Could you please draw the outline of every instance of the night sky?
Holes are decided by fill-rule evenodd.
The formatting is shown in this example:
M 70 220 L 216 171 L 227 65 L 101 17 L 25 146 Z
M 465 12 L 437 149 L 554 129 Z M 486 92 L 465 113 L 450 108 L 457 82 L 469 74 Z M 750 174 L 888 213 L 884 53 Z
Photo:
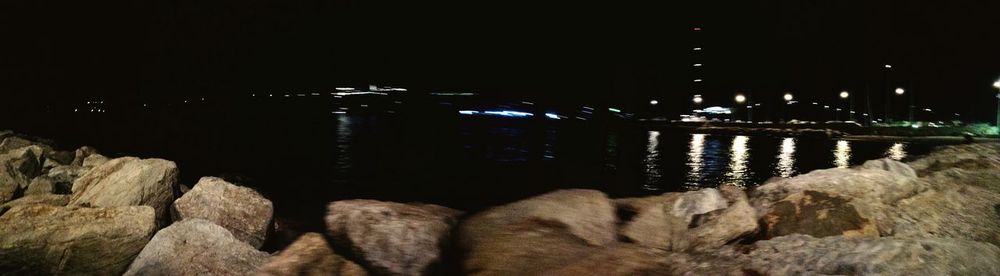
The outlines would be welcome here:
M 730 104 L 733 94 L 742 91 L 758 102 L 778 101 L 785 91 L 791 91 L 798 99 L 835 102 L 837 92 L 847 89 L 858 95 L 868 87 L 875 107 L 889 87 L 902 86 L 915 96 L 916 105 L 969 114 L 980 120 L 991 120 L 996 102 L 991 84 L 1000 76 L 1000 1 L 661 1 L 658 5 L 576 1 L 540 3 L 536 1 L 289 1 L 267 0 L 78 1 L 12 0 L 0 2 L 0 84 L 4 97 L 21 106 L 98 97 L 124 102 L 165 100 L 204 95 L 234 95 L 254 89 L 287 90 L 327 89 L 344 85 L 380 84 L 406 87 L 419 91 L 468 91 L 554 103 L 570 99 L 574 102 L 601 102 L 638 110 L 654 98 L 666 103 L 661 107 L 675 113 L 689 109 L 691 94 L 704 94 L 708 104 Z M 706 80 L 697 87 L 691 81 L 697 76 Z M 694 54 L 691 47 L 703 47 L 701 54 Z M 888 76 L 883 64 L 894 65 Z M 694 62 L 706 65 L 696 72 Z

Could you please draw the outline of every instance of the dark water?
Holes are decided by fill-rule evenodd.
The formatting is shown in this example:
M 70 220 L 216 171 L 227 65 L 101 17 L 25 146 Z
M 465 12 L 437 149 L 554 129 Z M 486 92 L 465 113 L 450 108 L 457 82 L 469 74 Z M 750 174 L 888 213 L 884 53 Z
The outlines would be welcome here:
M 614 197 L 639 196 L 716 186 L 725 182 L 751 187 L 773 176 L 787 177 L 817 169 L 854 165 L 869 159 L 888 157 L 899 159 L 928 152 L 935 145 L 919 144 L 711 135 L 665 131 L 650 131 L 628 126 L 595 125 L 582 121 L 551 121 L 542 123 L 521 119 L 491 119 L 462 117 L 450 112 L 436 114 L 399 110 L 400 114 L 362 115 L 332 114 L 328 111 L 314 112 L 308 107 L 270 111 L 260 107 L 242 108 L 216 106 L 156 112 L 76 116 L 24 131 L 55 138 L 69 148 L 84 144 L 93 145 L 112 156 L 159 157 L 176 161 L 181 169 L 181 183 L 192 186 L 200 176 L 222 176 L 257 189 L 274 201 L 279 217 L 307 230 L 319 230 L 326 203 L 337 199 L 366 198 L 406 202 L 415 201 L 434 203 L 471 211 L 562 188 L 600 189 Z

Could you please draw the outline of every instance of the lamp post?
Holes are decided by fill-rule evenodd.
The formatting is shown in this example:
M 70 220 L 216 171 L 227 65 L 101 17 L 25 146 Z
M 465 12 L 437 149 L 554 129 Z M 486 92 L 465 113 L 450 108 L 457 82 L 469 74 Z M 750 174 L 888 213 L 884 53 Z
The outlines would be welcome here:
M 850 93 L 847 91 L 841 91 L 839 94 L 840 98 L 848 101 L 849 113 L 849 120 L 853 121 L 853 101 L 851 97 L 850 99 Z M 839 111 L 838 114 L 839 116 Z
M 788 116 L 789 118 L 789 109 L 791 109 L 790 105 L 792 104 L 792 100 L 794 99 L 793 95 L 790 93 L 785 93 L 783 97 L 783 98 L 786 103 L 785 112 L 784 121 L 789 121 Z
M 737 104 L 737 108 L 745 102 L 746 102 L 747 98 L 743 95 L 741 94 L 737 94 L 734 98 Z M 746 109 L 747 113 L 749 114 L 749 109 Z M 749 115 L 747 116 L 749 117 Z
M 913 124 L 913 111 L 912 100 L 908 109 L 909 114 L 909 118 L 910 124 Z M 904 95 L 906 91 L 902 88 L 901 87 L 897 87 L 894 91 L 895 95 L 900 96 Z
M 997 81 L 993 83 L 994 88 L 998 89 L 998 92 L 996 96 L 998 98 L 997 113 L 997 124 L 998 132 L 1000 132 L 1000 80 Z

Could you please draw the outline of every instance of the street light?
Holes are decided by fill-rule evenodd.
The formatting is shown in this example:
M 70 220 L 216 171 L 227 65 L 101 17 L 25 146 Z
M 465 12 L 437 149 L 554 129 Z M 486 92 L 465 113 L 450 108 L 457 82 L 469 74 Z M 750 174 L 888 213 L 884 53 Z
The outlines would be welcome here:
M 788 101 L 792 101 L 793 99 L 793 95 L 791 93 L 787 93 L 785 94 L 784 94 L 783 98 L 786 102 Z
M 698 104 L 702 103 L 703 100 L 701 95 L 694 95 L 693 99 L 691 100 L 696 104 Z
M 849 97 L 849 92 L 847 91 L 843 91 L 839 93 L 840 98 L 841 98 L 845 99 Z
M 741 94 L 737 94 L 735 97 L 735 101 L 738 103 L 742 103 L 746 101 L 746 97 L 745 96 Z
M 996 97 L 998 98 L 997 113 L 997 124 L 998 132 L 1000 132 L 1000 91 L 999 90 L 997 94 Z M 993 83 L 994 88 L 996 88 L 1000 90 L 1000 80 L 997 81 Z
M 895 94 L 899 95 L 903 95 L 905 92 L 906 91 L 902 88 L 896 88 L 895 90 Z
M 658 101 L 656 100 L 650 100 L 650 105 L 654 105 L 654 106 L 658 104 Z

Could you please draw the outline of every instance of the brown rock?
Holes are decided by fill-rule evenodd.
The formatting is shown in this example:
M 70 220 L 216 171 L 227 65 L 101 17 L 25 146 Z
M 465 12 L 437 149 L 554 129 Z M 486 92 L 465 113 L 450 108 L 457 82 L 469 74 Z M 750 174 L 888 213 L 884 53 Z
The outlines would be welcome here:
M 407 204 L 369 200 L 346 200 L 329 203 L 326 219 L 327 231 L 336 241 L 351 249 L 353 253 L 361 258 L 376 272 L 399 275 L 419 275 L 427 272 L 430 266 L 440 260 L 441 249 L 448 241 L 452 227 L 456 224 L 459 211 L 436 205 Z
M 76 150 L 73 158 L 70 164 L 76 166 L 84 166 L 84 160 L 91 155 L 99 153 L 96 149 L 88 146 L 84 146 Z
M 7 211 L 7 210 L 17 206 L 38 205 L 63 206 L 67 205 L 69 201 L 69 195 L 53 194 L 42 194 L 38 195 L 27 195 L 25 196 L 0 205 L 0 215 Z
M 238 239 L 246 242 L 259 249 L 267 239 L 269 230 L 272 224 L 273 214 L 273 204 L 251 188 L 237 186 L 215 177 L 203 177 L 192 190 L 182 196 L 173 203 L 173 213 L 176 220 L 199 218 L 208 220 L 227 229 Z
M 12 150 L 5 153 L 0 154 L 0 204 L 11 200 L 16 196 L 22 193 L 23 190 L 27 188 L 33 178 L 37 176 L 41 173 L 41 163 L 43 152 L 41 148 L 37 146 L 30 146 Z
M 317 276 L 324 275 L 356 275 L 368 275 L 362 267 L 334 253 L 322 235 L 318 233 L 306 233 L 274 257 L 258 271 L 256 275 L 313 275 Z
M 807 191 L 791 195 L 775 204 L 764 217 L 766 236 L 770 238 L 796 233 L 801 234 L 806 234 L 816 237 L 822 237 L 839 235 L 850 236 L 869 236 L 876 237 L 880 234 L 872 220 L 861 215 L 847 199 L 815 191 Z
M 133 206 L 142 205 L 153 207 L 156 211 L 158 221 L 163 222 L 167 220 L 169 207 L 174 198 L 172 191 L 176 190 L 178 170 L 174 162 L 161 159 L 141 159 L 133 157 L 124 157 L 112 160 L 90 170 L 74 182 L 72 190 L 71 204 L 85 204 L 98 207 Z
M 268 261 L 269 255 L 235 238 L 224 228 L 202 219 L 195 218 L 177 222 L 157 232 L 129 266 L 124 275 L 250 275 Z
M 39 274 L 62 275 L 119 275 L 125 270 L 156 230 L 153 208 L 145 206 L 136 206 L 105 208 L 59 207 L 44 205 L 16 206 L 0 217 L 0 271 L 14 275 L 35 275 Z

